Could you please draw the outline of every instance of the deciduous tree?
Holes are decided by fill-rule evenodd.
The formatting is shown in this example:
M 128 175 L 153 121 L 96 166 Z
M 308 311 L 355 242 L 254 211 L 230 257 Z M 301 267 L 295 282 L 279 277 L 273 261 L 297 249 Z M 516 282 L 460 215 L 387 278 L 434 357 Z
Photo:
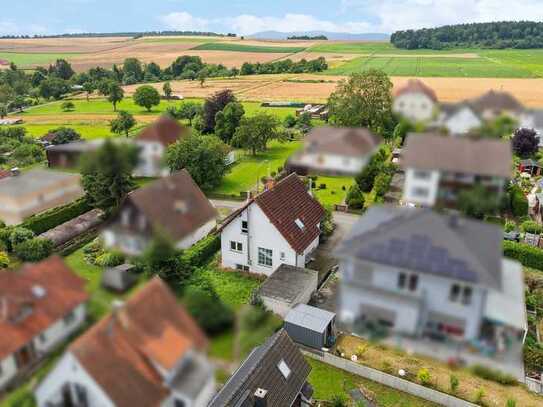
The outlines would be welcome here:
M 515 131 L 512 141 L 512 147 L 514 152 L 519 156 L 524 158 L 530 156 L 538 151 L 539 139 L 536 132 L 533 129 L 521 128 Z
M 215 133 L 224 143 L 230 144 L 232 138 L 236 130 L 239 126 L 242 118 L 245 112 L 242 104 L 237 102 L 231 102 L 221 111 L 217 112 L 215 119 Z
M 129 136 L 129 131 L 136 125 L 136 121 L 133 116 L 133 115 L 128 112 L 124 111 L 120 111 L 117 116 L 117 118 L 113 119 L 110 123 L 110 128 L 112 132 L 119 135 L 124 133 L 128 139 Z
M 243 117 L 232 139 L 232 145 L 234 146 L 243 148 L 249 151 L 254 155 L 258 152 L 265 151 L 267 148 L 267 144 L 270 140 L 275 139 L 283 140 L 284 134 L 279 131 L 278 124 L 276 118 L 266 113 L 259 113 L 252 117 Z
M 134 102 L 137 105 L 143 107 L 147 109 L 147 111 L 151 111 L 152 107 L 160 105 L 160 95 L 158 91 L 153 87 L 148 85 L 144 85 L 136 89 L 136 91 L 133 96 Z

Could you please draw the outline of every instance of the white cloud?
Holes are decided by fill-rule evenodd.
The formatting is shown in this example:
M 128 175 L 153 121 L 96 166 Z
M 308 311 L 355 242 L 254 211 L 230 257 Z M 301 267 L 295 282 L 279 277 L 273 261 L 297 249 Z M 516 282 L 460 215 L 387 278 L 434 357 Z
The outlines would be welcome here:
M 21 25 L 9 20 L 0 20 L 0 35 L 23 35 L 45 34 L 48 32 L 47 27 L 37 24 Z
M 173 12 L 159 18 L 169 29 L 183 31 L 204 31 L 209 29 L 209 20 L 193 16 L 186 12 Z

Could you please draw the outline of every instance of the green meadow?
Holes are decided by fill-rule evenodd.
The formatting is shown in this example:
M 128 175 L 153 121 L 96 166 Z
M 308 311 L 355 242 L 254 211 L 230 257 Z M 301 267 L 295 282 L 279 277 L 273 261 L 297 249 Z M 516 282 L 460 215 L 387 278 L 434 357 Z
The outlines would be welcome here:
M 224 42 L 217 43 L 213 42 L 214 43 L 209 43 L 201 44 L 191 49 L 196 50 L 207 50 L 222 51 L 245 52 L 268 53 L 295 53 L 300 52 L 306 49 L 303 47 L 291 47 L 269 46 L 264 46 L 246 45 L 234 43 Z

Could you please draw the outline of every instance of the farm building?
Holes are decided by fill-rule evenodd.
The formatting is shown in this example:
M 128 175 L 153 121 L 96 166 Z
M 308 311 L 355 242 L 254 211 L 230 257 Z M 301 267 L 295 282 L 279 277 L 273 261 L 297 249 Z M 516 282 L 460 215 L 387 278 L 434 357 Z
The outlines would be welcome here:
M 293 266 L 286 264 L 281 264 L 277 269 L 262 285 L 259 292 L 261 298 L 264 304 L 268 309 L 284 318 L 291 309 L 299 304 L 307 304 L 311 298 L 312 293 L 317 290 L 318 280 L 318 272 L 313 270 Z
M 333 345 L 335 338 L 335 313 L 304 304 L 299 304 L 286 315 L 284 322 L 284 328 L 287 332 L 293 341 L 310 347 L 319 349 Z

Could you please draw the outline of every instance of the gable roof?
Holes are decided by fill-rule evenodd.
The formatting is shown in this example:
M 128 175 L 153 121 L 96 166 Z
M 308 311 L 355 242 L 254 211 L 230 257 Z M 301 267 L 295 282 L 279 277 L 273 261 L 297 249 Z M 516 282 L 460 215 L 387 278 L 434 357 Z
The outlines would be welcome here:
M 294 401 L 306 382 L 311 368 L 297 347 L 283 328 L 267 340 L 264 344 L 254 349 L 238 369 L 231 377 L 210 403 L 208 407 L 221 407 L 225 406 L 248 407 L 254 406 L 254 394 L 258 387 L 267 391 L 267 407 L 279 407 L 290 406 Z M 278 367 L 282 359 L 290 370 L 290 375 L 285 380 Z
M 395 98 L 405 94 L 414 93 L 422 93 L 429 97 L 433 102 L 437 103 L 438 99 L 433 89 L 428 86 L 423 82 L 417 79 L 408 79 L 407 84 L 400 88 L 395 91 Z
M 309 134 L 305 138 L 305 151 L 313 153 L 333 154 L 345 156 L 360 157 L 370 153 L 381 143 L 382 139 L 365 128 L 337 128 L 325 126 L 313 128 Z
M 137 406 L 158 406 L 169 393 L 156 365 L 170 372 L 185 354 L 193 349 L 204 350 L 208 343 L 204 334 L 160 278 L 155 277 L 124 304 L 97 323 L 73 343 L 69 348 L 72 353 L 113 402 L 117 406 L 122 407 Z M 119 378 L 122 378 L 122 385 L 119 385 Z
M 216 218 L 216 210 L 186 170 L 184 169 L 167 177 L 159 179 L 145 186 L 130 193 L 126 199 L 135 205 L 146 217 L 153 227 L 165 231 L 171 239 L 178 241 L 189 235 L 208 222 Z
M 480 111 L 488 110 L 520 112 L 524 110 L 524 107 L 511 93 L 499 91 L 491 90 L 481 96 L 470 101 L 470 104 L 476 109 Z
M 489 139 L 474 139 L 466 137 L 451 137 L 428 133 L 422 134 L 410 133 L 407 138 L 405 146 L 402 151 L 401 165 L 405 168 L 412 168 L 428 170 L 438 170 L 480 175 L 493 176 L 511 178 L 512 151 L 510 142 L 506 141 Z
M 85 281 L 73 273 L 60 257 L 54 256 L 38 263 L 32 264 L 26 264 L 17 271 L 0 271 L 0 360 L 22 347 L 50 326 L 63 318 L 80 304 L 86 302 L 89 296 L 85 290 Z
M 376 206 L 369 209 L 366 213 L 354 226 L 349 236 L 342 242 L 337 250 L 339 256 L 353 257 L 362 261 L 368 261 L 467 282 L 501 290 L 502 229 L 498 226 L 452 215 L 443 215 L 424 209 L 381 207 Z
M 146 141 L 159 142 L 166 147 L 178 141 L 180 138 L 188 133 L 188 129 L 182 125 L 176 120 L 167 115 L 163 115 L 150 125 L 143 130 L 136 138 L 137 141 Z

